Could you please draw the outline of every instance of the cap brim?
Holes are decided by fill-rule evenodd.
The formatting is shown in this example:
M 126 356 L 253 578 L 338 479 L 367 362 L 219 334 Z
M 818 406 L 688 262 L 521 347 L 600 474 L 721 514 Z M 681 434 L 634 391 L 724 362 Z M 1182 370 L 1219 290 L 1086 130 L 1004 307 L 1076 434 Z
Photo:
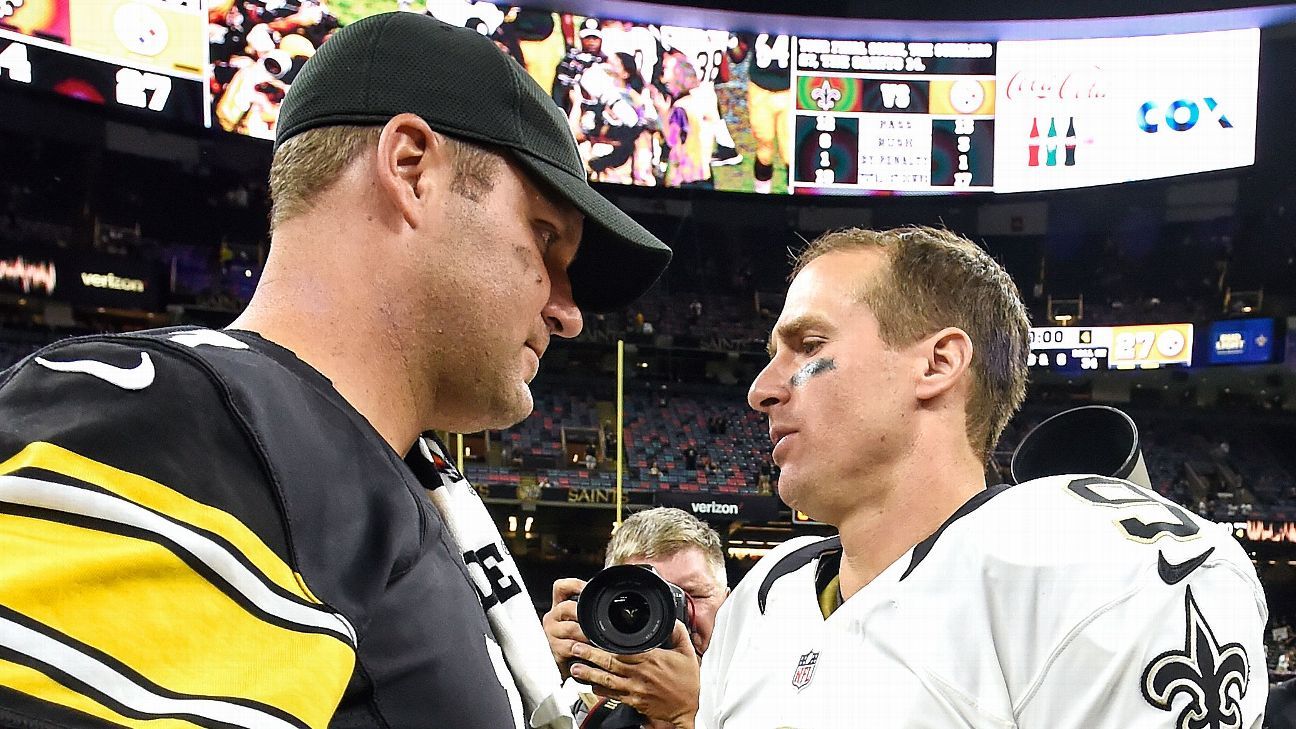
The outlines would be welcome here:
M 584 179 L 573 176 L 561 168 L 513 147 L 511 156 L 542 182 L 581 211 L 586 217 L 581 245 L 569 270 L 575 302 L 582 310 L 607 311 L 622 308 L 637 299 L 651 287 L 668 265 L 672 255 L 669 247 L 598 193 Z

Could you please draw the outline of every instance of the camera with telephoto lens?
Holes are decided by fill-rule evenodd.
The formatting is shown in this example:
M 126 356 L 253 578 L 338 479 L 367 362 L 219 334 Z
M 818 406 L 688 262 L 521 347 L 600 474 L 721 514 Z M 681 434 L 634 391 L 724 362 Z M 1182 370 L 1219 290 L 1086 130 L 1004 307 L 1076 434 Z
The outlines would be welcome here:
M 602 570 L 589 581 L 579 596 L 577 603 L 578 621 L 585 635 L 593 645 L 609 652 L 623 655 L 641 653 L 659 647 L 670 647 L 670 639 L 676 620 L 682 621 L 689 630 L 693 631 L 693 611 L 690 599 L 682 589 L 660 577 L 652 567 L 647 565 L 616 565 Z

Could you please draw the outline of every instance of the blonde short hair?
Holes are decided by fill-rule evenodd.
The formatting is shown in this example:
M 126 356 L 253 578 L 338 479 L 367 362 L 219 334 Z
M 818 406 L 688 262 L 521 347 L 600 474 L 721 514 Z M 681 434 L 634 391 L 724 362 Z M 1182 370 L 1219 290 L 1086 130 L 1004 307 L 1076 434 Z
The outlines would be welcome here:
M 275 151 L 269 172 L 270 193 L 272 204 L 270 225 L 271 233 L 280 224 L 313 208 L 319 195 L 335 184 L 344 170 L 364 153 L 375 148 L 383 126 L 341 126 L 323 127 L 302 132 L 288 140 Z M 476 202 L 492 189 L 502 158 L 497 152 L 446 135 L 454 161 L 454 175 L 450 190 Z
M 966 428 L 970 445 L 986 463 L 1005 427 L 1026 396 L 1029 317 L 1017 287 L 1007 272 L 976 244 L 948 230 L 913 225 L 880 232 L 855 228 L 829 232 L 814 241 L 796 257 L 793 278 L 814 259 L 833 252 L 863 249 L 881 249 L 889 264 L 887 272 L 874 280 L 860 282 L 858 297 L 878 319 L 881 338 L 889 347 L 907 346 L 946 327 L 957 327 L 967 334 L 975 347 L 971 367 L 973 378 L 967 405 Z
M 605 567 L 622 564 L 629 564 L 645 559 L 669 558 L 689 548 L 699 549 L 710 565 L 720 586 L 727 586 L 723 549 L 719 534 L 707 524 L 683 510 L 669 507 L 657 507 L 638 512 L 627 518 L 616 531 L 606 549 Z

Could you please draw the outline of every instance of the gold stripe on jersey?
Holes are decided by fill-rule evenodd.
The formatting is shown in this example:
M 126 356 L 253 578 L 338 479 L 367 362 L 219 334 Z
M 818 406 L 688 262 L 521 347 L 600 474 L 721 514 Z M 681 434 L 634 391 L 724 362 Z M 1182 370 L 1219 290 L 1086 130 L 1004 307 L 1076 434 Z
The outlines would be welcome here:
M 52 702 L 131 729 L 197 729 L 201 726 L 181 719 L 169 718 L 158 718 L 143 720 L 128 717 L 83 694 L 63 686 L 45 674 L 27 666 L 0 659 L 0 684 L 29 695 L 41 697 Z
M 276 708 L 315 728 L 326 726 L 351 675 L 355 659 L 351 627 L 343 618 L 320 607 L 299 576 L 236 518 L 143 478 L 97 463 L 50 444 L 34 444 L 0 466 L 0 474 L 37 467 L 99 486 L 109 493 L 22 476 L 0 475 L 0 506 L 11 511 L 0 515 L 0 604 L 28 619 L 64 655 L 63 645 L 87 645 L 124 669 L 109 682 L 132 695 L 142 693 L 145 706 L 167 706 L 169 692 L 221 702 L 225 696 Z M 162 688 L 164 695 L 150 698 L 129 677 L 133 675 Z M 186 524 L 217 534 L 239 550 L 242 562 L 224 545 Z M 23 653 L 9 635 L 0 635 L 0 646 Z M 0 667 L 0 684 L 12 687 L 17 679 Z M 36 697 L 68 705 L 57 692 Z M 184 523 L 164 520 L 143 505 Z M 235 714 L 249 709 L 230 704 Z
M 819 594 L 818 601 L 822 615 L 826 620 L 842 603 L 842 595 L 840 589 L 840 574 L 833 576 L 824 588 Z
M 206 727 L 236 726 L 263 729 L 310 729 L 305 723 L 275 707 L 236 698 L 181 695 L 156 686 L 106 658 L 101 659 L 87 649 L 61 642 L 32 627 L 26 618 L 0 614 L 0 636 L 9 660 L 14 664 L 32 668 L 52 679 L 63 689 L 72 689 L 84 698 L 137 718 L 181 718 Z
M 130 501 L 206 531 L 219 535 L 231 544 L 267 579 L 287 591 L 316 604 L 320 603 L 309 591 L 303 590 L 297 576 L 257 535 L 228 513 L 194 500 L 160 483 L 98 462 L 48 442 L 34 442 L 0 465 L 0 476 L 26 468 L 37 468 L 71 477 L 95 485 Z

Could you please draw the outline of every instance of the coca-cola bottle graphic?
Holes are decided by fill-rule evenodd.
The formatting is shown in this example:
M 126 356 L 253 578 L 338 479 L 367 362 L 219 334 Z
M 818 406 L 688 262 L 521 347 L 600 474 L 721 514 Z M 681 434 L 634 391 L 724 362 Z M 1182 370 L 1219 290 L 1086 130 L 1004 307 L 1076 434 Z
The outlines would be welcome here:
M 1051 117 L 1048 131 L 1046 137 L 1046 153 L 1045 166 L 1056 166 L 1058 153 L 1058 136 L 1056 128 L 1055 118 Z
M 1039 166 L 1039 154 L 1040 150 L 1039 133 L 1037 119 L 1033 118 L 1028 140 L 1028 166 L 1033 167 Z
M 1065 152 L 1064 159 L 1064 166 L 1074 166 L 1077 141 L 1076 133 L 1074 127 L 1074 117 L 1070 117 L 1065 135 L 1064 148 Z

